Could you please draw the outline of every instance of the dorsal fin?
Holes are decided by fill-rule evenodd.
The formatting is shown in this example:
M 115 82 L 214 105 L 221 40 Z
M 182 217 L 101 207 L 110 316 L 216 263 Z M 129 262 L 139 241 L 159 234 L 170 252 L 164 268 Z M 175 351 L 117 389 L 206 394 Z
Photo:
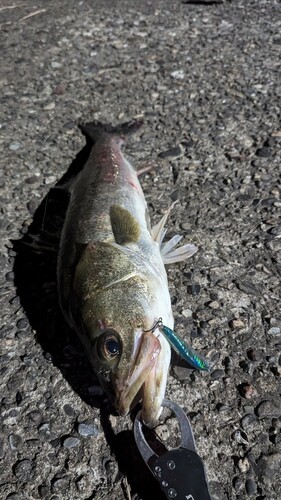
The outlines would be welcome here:
M 137 242 L 140 237 L 141 229 L 140 225 L 133 215 L 126 209 L 118 205 L 112 205 L 110 208 L 110 216 L 111 224 L 115 239 L 116 243 L 121 245 L 132 242 Z

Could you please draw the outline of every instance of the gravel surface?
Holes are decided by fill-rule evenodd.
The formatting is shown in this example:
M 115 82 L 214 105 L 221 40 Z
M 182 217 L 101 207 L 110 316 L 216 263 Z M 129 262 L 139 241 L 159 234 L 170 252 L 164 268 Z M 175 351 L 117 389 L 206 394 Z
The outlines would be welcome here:
M 171 369 L 167 394 L 185 409 L 191 420 L 198 450 L 204 460 L 214 500 L 254 498 L 271 500 L 280 499 L 281 426 L 280 389 L 281 361 L 281 316 L 280 309 L 281 233 L 280 160 L 281 138 L 280 105 L 280 71 L 281 21 L 279 0 L 236 0 L 221 2 L 188 2 L 161 0 L 137 2 L 107 0 L 14 2 L 2 1 L 0 10 L 2 47 L 1 83 L 3 87 L 1 109 L 2 174 L 0 179 L 1 349 L 0 499 L 158 499 L 162 497 L 136 451 L 131 430 L 131 417 L 121 418 L 111 411 L 75 335 L 66 326 L 58 308 L 56 286 L 56 258 L 58 240 L 68 199 L 66 190 L 59 187 L 82 166 L 89 152 L 77 127 L 78 121 L 96 119 L 113 124 L 141 116 L 146 123 L 140 135 L 131 139 L 125 150 L 135 165 L 142 167 L 152 160 L 156 170 L 141 179 L 153 221 L 157 220 L 173 200 L 179 200 L 170 218 L 169 235 L 178 232 L 201 249 L 189 262 L 169 267 L 169 279 L 177 330 L 211 361 L 211 374 L 194 372 L 181 363 Z M 175 419 L 163 420 L 156 430 L 159 440 L 171 446 L 178 430 Z

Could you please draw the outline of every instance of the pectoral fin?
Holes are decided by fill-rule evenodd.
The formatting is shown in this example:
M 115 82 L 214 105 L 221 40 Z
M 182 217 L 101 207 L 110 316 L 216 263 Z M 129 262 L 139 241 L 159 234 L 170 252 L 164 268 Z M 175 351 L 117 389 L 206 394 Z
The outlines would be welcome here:
M 118 205 L 112 205 L 110 208 L 110 216 L 111 224 L 115 240 L 117 244 L 123 245 L 127 243 L 133 242 L 137 242 L 139 240 L 141 232 L 141 228 L 138 222 L 132 214 L 126 209 Z

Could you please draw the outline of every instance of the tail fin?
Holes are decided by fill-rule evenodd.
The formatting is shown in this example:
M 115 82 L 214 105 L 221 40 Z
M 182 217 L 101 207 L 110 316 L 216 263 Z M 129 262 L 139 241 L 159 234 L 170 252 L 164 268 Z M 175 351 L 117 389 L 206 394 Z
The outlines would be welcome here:
M 88 138 L 89 138 L 95 143 L 101 136 L 106 135 L 113 135 L 119 137 L 123 139 L 126 136 L 131 135 L 139 130 L 144 122 L 140 121 L 133 120 L 128 122 L 115 126 L 104 124 L 100 122 L 96 121 L 78 125 L 83 134 Z

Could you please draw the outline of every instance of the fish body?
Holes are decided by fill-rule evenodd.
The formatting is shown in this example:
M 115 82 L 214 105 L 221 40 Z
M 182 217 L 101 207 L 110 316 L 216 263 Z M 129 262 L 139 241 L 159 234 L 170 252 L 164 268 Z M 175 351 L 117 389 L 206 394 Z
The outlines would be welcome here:
M 153 425 L 159 417 L 165 392 L 170 360 L 170 345 L 159 329 L 152 330 L 155 319 L 161 317 L 165 325 L 172 330 L 174 324 L 165 266 L 165 259 L 168 263 L 186 258 L 196 252 L 196 247 L 188 244 L 174 251 L 175 240 L 163 246 L 162 241 L 165 233 L 164 226 L 168 212 L 156 227 L 151 228 L 145 199 L 136 171 L 124 157 L 121 148 L 125 137 L 140 127 L 136 121 L 114 128 L 91 122 L 81 129 L 94 142 L 87 162 L 72 184 L 70 191 L 70 200 L 62 233 L 58 261 L 58 287 L 61 306 L 68 323 L 76 330 L 86 349 L 94 369 L 106 389 L 110 387 L 114 395 L 117 409 L 121 415 L 127 414 L 135 403 L 141 400 L 143 419 L 147 424 Z

